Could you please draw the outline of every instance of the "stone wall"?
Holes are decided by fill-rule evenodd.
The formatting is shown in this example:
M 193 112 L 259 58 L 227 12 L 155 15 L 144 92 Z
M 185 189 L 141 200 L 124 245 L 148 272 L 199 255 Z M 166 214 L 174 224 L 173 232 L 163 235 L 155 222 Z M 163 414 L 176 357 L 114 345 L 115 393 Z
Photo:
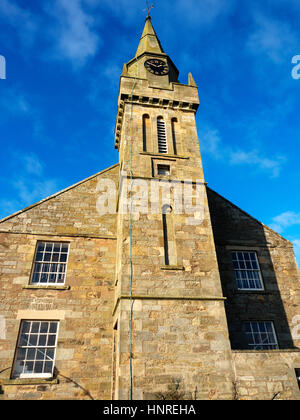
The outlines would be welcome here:
M 99 179 L 103 176 L 118 181 L 118 166 L 111 170 L 95 176 L 4 221 L 0 225 L 0 313 L 3 327 L 0 337 L 0 382 L 2 390 L 1 398 L 6 399 L 111 399 L 112 348 L 113 344 L 112 315 L 114 300 L 114 292 L 116 244 L 115 219 L 112 215 L 100 217 L 96 209 L 97 192 L 96 188 Z M 11 372 L 21 320 L 59 320 L 59 330 L 53 380 L 24 379 L 11 380 Z M 30 279 L 37 241 L 66 242 L 70 244 L 66 281 L 63 286 L 35 286 L 30 284 Z
M 300 398 L 300 394 L 295 377 L 295 369 L 300 367 L 300 336 L 299 332 L 300 298 L 300 277 L 291 243 L 210 189 L 208 189 L 208 198 L 222 284 L 223 293 L 226 298 L 226 313 L 233 356 L 237 377 L 237 383 L 241 397 L 249 399 L 271 399 L 276 391 L 280 392 L 281 399 Z M 256 251 L 261 271 L 264 289 L 260 291 L 252 291 L 238 290 L 236 284 L 232 261 L 231 251 Z M 242 329 L 244 321 L 273 321 L 278 342 L 279 350 L 261 351 L 249 351 Z
M 300 393 L 295 374 L 295 369 L 300 367 L 300 356 L 299 352 L 286 351 L 283 350 L 279 351 L 262 351 L 258 352 L 238 351 L 233 351 L 233 360 L 235 367 L 235 373 L 236 399 L 245 400 L 300 400 Z

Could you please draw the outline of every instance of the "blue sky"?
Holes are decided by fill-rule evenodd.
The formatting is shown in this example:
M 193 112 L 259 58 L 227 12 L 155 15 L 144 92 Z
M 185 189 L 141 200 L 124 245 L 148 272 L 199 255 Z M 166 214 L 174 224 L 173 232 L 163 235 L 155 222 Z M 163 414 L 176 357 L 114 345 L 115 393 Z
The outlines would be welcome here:
M 300 205 L 299 186 L 300 124 L 299 120 L 300 80 L 292 78 L 292 58 L 300 53 L 300 0 L 156 0 L 152 15 L 152 22 L 164 48 L 180 71 L 180 81 L 185 84 L 191 71 L 199 88 L 200 104 L 197 116 L 197 123 L 206 179 L 209 186 L 259 220 L 275 229 L 294 244 L 297 257 L 300 262 Z M 0 0 L 0 55 L 5 57 L 7 68 L 6 80 L 0 79 L 0 134 L 1 144 L 0 167 L 0 218 L 8 215 L 116 163 L 119 157 L 114 148 L 114 128 L 117 105 L 119 77 L 124 63 L 134 57 L 144 25 L 145 0 Z

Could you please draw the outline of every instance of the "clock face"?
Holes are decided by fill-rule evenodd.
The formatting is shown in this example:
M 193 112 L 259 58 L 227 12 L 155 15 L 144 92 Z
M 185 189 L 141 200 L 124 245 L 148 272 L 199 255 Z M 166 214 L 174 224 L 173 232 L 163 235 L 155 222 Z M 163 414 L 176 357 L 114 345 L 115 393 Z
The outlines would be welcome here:
M 157 59 L 149 59 L 145 61 L 145 68 L 151 73 L 156 75 L 161 76 L 168 74 L 169 70 L 168 64 L 165 62 L 161 60 Z

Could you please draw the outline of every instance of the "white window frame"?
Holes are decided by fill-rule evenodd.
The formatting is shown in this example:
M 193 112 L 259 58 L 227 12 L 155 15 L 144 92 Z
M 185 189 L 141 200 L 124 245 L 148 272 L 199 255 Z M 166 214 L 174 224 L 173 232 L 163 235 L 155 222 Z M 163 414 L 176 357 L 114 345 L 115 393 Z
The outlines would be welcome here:
M 38 286 L 61 286 L 65 285 L 67 273 L 67 269 L 70 250 L 70 243 L 66 242 L 50 241 L 41 241 L 43 240 L 37 242 L 34 259 L 32 271 L 30 279 L 30 284 Z M 66 262 L 55 261 L 37 260 L 37 256 L 39 252 L 39 244 L 45 244 L 45 249 L 47 245 L 52 244 L 52 252 L 46 252 L 50 254 L 50 260 L 52 259 L 53 254 L 59 253 L 59 257 L 62 254 L 61 250 L 58 252 L 54 252 L 54 246 L 60 244 L 60 250 L 62 245 L 67 245 L 68 249 L 67 253 L 62 253 L 67 255 Z M 43 271 L 40 271 L 39 282 L 34 281 L 34 277 L 37 272 L 36 270 L 37 264 L 40 264 L 42 267 L 47 266 L 58 265 L 64 265 L 64 272 L 55 271 L 51 271 L 47 272 Z M 55 281 L 43 281 L 45 282 L 40 281 L 42 273 L 49 275 L 56 275 Z M 59 274 L 63 274 L 63 282 L 59 282 L 57 278 Z M 45 251 L 43 251 L 43 256 L 45 256 Z
M 277 337 L 273 321 L 244 321 L 244 332 L 247 336 L 251 336 L 251 342 L 248 341 L 248 345 L 250 349 L 257 350 L 270 350 L 279 348 L 278 343 Z M 250 324 L 251 330 L 250 332 L 246 332 L 246 324 Z M 271 327 L 271 331 L 268 331 L 266 324 L 269 324 Z M 259 343 L 255 343 L 255 337 L 260 339 Z M 274 339 L 273 341 L 269 340 L 272 333 Z M 260 330 L 260 327 L 264 324 L 264 331 Z M 267 338 L 268 342 L 265 342 Z
M 60 322 L 57 320 L 39 320 L 33 319 L 31 320 L 21 320 L 20 329 L 16 348 L 14 364 L 13 363 L 12 377 L 15 379 L 19 378 L 19 379 L 42 378 L 52 378 L 55 364 L 57 345 L 59 330 L 59 326 Z M 47 350 L 53 350 L 53 358 L 51 359 L 52 365 L 51 372 L 40 372 L 42 373 L 34 372 L 29 373 L 23 372 L 19 373 L 17 369 L 17 363 L 23 362 L 23 370 L 24 370 L 26 362 L 32 362 L 34 367 L 37 362 L 43 362 L 43 369 L 45 368 L 44 363 L 47 362 Z M 29 340 L 25 346 L 22 342 L 22 335 L 26 335 L 23 331 L 23 326 L 25 322 L 30 323 L 30 329 L 29 327 L 28 338 L 36 336 L 37 345 L 29 345 Z M 40 331 L 42 323 L 48 323 L 48 333 L 41 333 Z M 45 349 L 44 358 L 40 360 L 36 357 L 39 349 Z M 47 345 L 47 341 L 48 337 L 54 335 L 55 335 L 55 343 L 52 345 Z M 49 328 L 50 323 L 56 323 L 56 333 L 50 333 Z M 29 349 L 35 349 L 35 357 L 31 359 L 27 358 Z M 39 323 L 39 329 L 37 333 L 32 331 L 32 327 L 33 323 Z M 39 340 L 41 336 L 45 336 L 46 340 L 44 345 L 38 345 Z M 25 350 L 25 357 L 18 360 L 18 355 L 21 350 Z
M 236 286 L 238 290 L 249 291 L 264 291 L 264 286 L 260 266 L 257 255 L 257 251 L 245 250 L 237 250 L 235 251 L 231 251 L 231 255 L 232 261 L 235 277 L 236 282 Z M 252 264 L 251 258 L 248 260 L 245 259 L 245 254 L 255 254 L 255 262 L 258 268 L 256 269 L 252 267 L 250 268 L 238 268 L 234 267 L 234 262 L 238 263 L 239 266 L 241 262 L 246 263 L 248 262 Z M 258 274 L 259 279 L 253 279 L 255 278 L 250 279 L 248 276 L 250 272 Z M 243 261 L 239 260 L 237 255 L 237 260 L 234 260 L 233 255 L 243 253 Z M 260 283 L 260 287 L 250 287 L 251 280 L 255 284 L 258 280 Z M 236 273 L 245 273 L 241 276 L 245 275 L 245 278 L 238 278 L 239 274 Z M 249 287 L 243 287 L 245 281 L 248 283 Z M 240 282 L 242 286 L 239 286 L 239 282 Z

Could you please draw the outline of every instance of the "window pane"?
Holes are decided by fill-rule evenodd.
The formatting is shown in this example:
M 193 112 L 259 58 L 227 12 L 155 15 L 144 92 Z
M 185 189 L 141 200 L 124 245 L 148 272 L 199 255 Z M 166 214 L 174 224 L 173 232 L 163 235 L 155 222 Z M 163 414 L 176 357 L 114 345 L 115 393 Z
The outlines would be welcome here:
M 239 263 L 240 265 L 240 269 L 245 269 L 246 267 L 244 261 L 240 261 Z
M 47 349 L 46 357 L 46 361 L 47 360 L 51 361 L 54 360 L 54 349 Z
M 38 338 L 38 335 L 30 335 L 27 342 L 27 345 L 34 346 L 36 346 Z
M 56 273 L 58 268 L 58 264 L 51 264 L 51 269 L 49 270 L 53 273 Z
M 40 326 L 40 322 L 32 322 L 31 333 L 38 333 L 39 331 Z
M 27 333 L 29 332 L 31 323 L 26 321 L 25 320 L 22 324 L 21 333 Z
M 48 337 L 47 346 L 54 346 L 55 344 L 56 336 L 54 335 L 49 335 Z
M 26 353 L 26 349 L 20 349 L 18 352 L 17 356 L 17 360 L 24 360 L 25 358 Z
M 31 362 L 26 362 L 24 368 L 24 373 L 32 373 L 33 371 L 33 367 L 34 363 L 30 361 Z
M 46 349 L 37 349 L 36 358 L 36 360 L 43 360 L 45 359 Z
M 66 262 L 67 260 L 67 254 L 61 254 L 60 258 L 60 262 Z
M 52 261 L 54 262 L 58 262 L 59 260 L 59 254 L 57 253 L 53 253 L 52 256 Z
M 43 371 L 43 362 L 36 362 L 35 365 L 34 369 L 34 373 L 42 373 Z
M 259 329 L 261 332 L 265 332 L 266 330 L 265 323 L 259 323 Z
M 46 274 L 42 274 L 40 278 L 40 283 L 46 283 L 48 280 L 48 275 Z
M 69 247 L 69 245 L 67 244 L 62 244 L 61 248 L 61 252 L 68 253 Z
M 44 373 L 52 373 L 52 370 L 53 362 L 46 361 L 44 364 Z
M 41 243 L 43 242 L 39 243 L 37 248 L 37 252 L 43 252 L 45 248 L 45 243 Z
M 51 243 L 47 243 L 46 246 L 46 252 L 52 252 L 53 248 L 53 244 Z
M 40 335 L 39 337 L 38 346 L 45 346 L 46 344 L 46 335 Z
M 43 255 L 45 255 L 41 253 L 37 253 L 36 256 L 36 261 L 43 261 Z
M 255 282 L 252 280 L 250 280 L 249 283 L 249 287 L 250 289 L 254 289 L 255 287 Z
M 250 261 L 246 261 L 246 268 L 248 269 L 252 269 L 252 265 Z
M 56 333 L 57 331 L 57 323 L 51 322 L 50 324 L 49 333 Z
M 43 264 L 43 271 L 44 273 L 48 273 L 50 270 L 50 264 Z
M 15 363 L 14 372 L 15 376 L 20 376 L 22 372 L 23 374 L 24 362 L 22 361 L 18 361 Z
M 241 280 L 238 280 L 237 283 L 237 285 L 239 289 L 242 288 L 243 288 L 243 284 Z
M 53 251 L 56 252 L 60 252 L 61 246 L 61 244 L 59 243 L 55 243 L 54 246 Z
M 30 348 L 29 350 L 28 348 L 27 355 L 27 360 L 33 360 L 35 359 L 35 355 L 36 351 L 35 348 Z
M 42 322 L 41 324 L 40 333 L 46 333 L 48 332 L 49 322 Z
M 251 324 L 250 323 L 246 323 L 244 324 L 245 328 L 246 333 L 247 332 L 251 332 Z
M 44 255 L 44 261 L 50 261 L 51 259 L 51 253 L 47 253 L 47 251 Z

